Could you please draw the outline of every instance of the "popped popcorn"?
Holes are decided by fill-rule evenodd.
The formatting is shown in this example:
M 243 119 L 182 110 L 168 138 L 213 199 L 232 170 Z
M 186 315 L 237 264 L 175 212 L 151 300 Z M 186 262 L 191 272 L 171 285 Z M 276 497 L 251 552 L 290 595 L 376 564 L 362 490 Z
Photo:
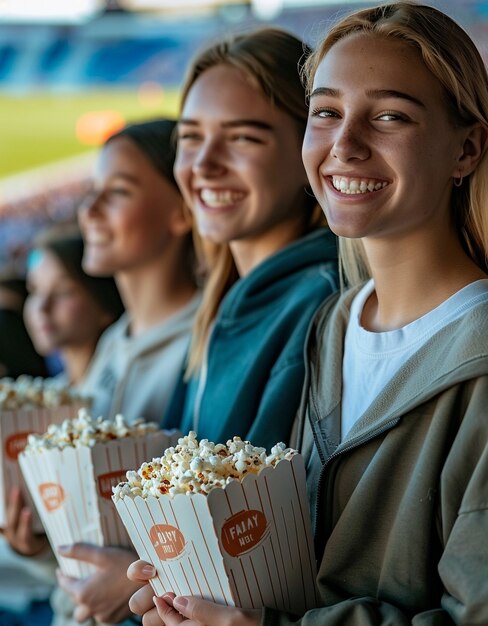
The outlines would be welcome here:
M 35 378 L 27 375 L 17 377 L 17 379 L 5 378 L 0 379 L 0 409 L 10 410 L 22 408 L 29 408 L 38 407 L 51 408 L 82 401 L 87 399 L 81 397 L 74 389 L 60 383 L 55 379 L 44 379 L 39 377 Z
M 129 425 L 122 415 L 118 414 L 113 421 L 100 417 L 96 418 L 91 417 L 85 408 L 80 408 L 77 418 L 64 420 L 61 424 L 53 424 L 49 425 L 47 432 L 41 435 L 29 434 L 27 441 L 26 451 L 36 451 L 41 452 L 46 450 L 55 449 L 61 450 L 67 447 L 79 447 L 84 446 L 93 447 L 96 443 L 129 437 L 141 437 L 158 430 L 158 425 L 154 422 L 145 422 L 141 419 L 136 421 Z
M 187 494 L 198 493 L 207 494 L 216 487 L 223 487 L 233 480 L 241 480 L 248 474 L 257 474 L 265 467 L 273 466 L 283 459 L 289 460 L 298 452 L 280 443 L 276 444 L 267 456 L 265 448 L 255 446 L 237 436 L 223 444 L 215 444 L 207 439 L 197 440 L 195 431 L 191 431 L 188 435 L 178 439 L 178 444 L 165 450 L 162 456 L 143 463 L 137 471 L 127 471 L 127 481 L 119 484 L 113 490 L 115 500 L 139 496 L 146 498 L 150 496 L 160 497 L 166 495 L 172 497 L 181 493 Z

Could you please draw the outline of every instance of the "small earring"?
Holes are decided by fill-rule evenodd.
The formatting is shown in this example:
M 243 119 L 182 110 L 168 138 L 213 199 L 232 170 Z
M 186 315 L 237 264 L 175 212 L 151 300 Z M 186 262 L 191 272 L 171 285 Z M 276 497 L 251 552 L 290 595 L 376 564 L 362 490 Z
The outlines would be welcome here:
M 460 188 L 463 182 L 463 176 L 458 176 L 460 177 L 454 177 L 453 182 L 454 182 L 454 186 Z

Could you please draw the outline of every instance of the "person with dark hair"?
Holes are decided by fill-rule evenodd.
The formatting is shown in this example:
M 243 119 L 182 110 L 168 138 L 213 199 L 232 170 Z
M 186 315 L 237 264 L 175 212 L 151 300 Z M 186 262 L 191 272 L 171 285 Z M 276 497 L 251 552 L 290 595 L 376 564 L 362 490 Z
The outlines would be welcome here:
M 47 229 L 38 236 L 28 257 L 27 280 L 28 297 L 25 304 L 24 315 L 27 328 L 39 353 L 46 355 L 54 351 L 58 351 L 65 371 L 61 375 L 65 382 L 77 387 L 80 392 L 89 392 L 84 383 L 88 375 L 97 343 L 104 330 L 120 317 L 124 309 L 115 283 L 111 277 L 93 277 L 86 274 L 82 267 L 84 244 L 78 228 L 67 229 L 54 226 Z
M 173 176 L 175 122 L 168 120 L 155 120 L 129 125 L 110 137 L 101 149 L 95 173 L 93 191 L 80 207 L 79 222 L 85 244 L 83 262 L 84 271 L 93 276 L 114 276 L 126 310 L 119 320 L 106 331 L 100 340 L 84 386 L 93 398 L 93 414 L 111 418 L 121 412 L 129 422 L 141 417 L 149 421 L 159 421 L 164 417 L 186 355 L 194 316 L 200 302 L 192 234 L 192 221 Z M 133 559 L 133 552 L 118 548 L 79 544 L 62 548 L 63 556 L 92 562 L 98 569 L 96 573 L 82 581 L 59 574 L 60 588 L 54 594 L 55 626 L 80 622 L 118 622 L 128 614 L 127 600 L 135 586 L 124 576 L 128 565 Z M 62 591 L 68 592 L 77 604 L 73 612 L 73 605 Z
M 34 376 L 47 376 L 46 366 L 42 357 L 35 349 L 30 336 L 26 329 L 23 317 L 23 309 L 27 294 L 25 279 L 13 267 L 6 266 L 0 270 L 0 377 L 10 377 L 15 378 L 24 374 Z
M 101 338 L 87 382 L 94 398 L 93 413 L 110 418 L 121 412 L 129 421 L 141 417 L 149 421 L 159 421 L 164 417 L 187 350 L 192 322 L 201 298 L 197 288 L 190 214 L 185 206 L 173 175 L 175 122 L 168 120 L 156 120 L 130 125 L 110 137 L 101 151 L 96 174 L 94 190 L 79 209 L 79 221 L 85 242 L 83 265 L 86 272 L 94 276 L 113 274 L 126 308 L 125 315 Z
M 95 278 L 87 275 L 82 269 L 83 241 L 77 228 L 53 226 L 41 232 L 36 238 L 27 263 L 27 275 L 25 285 L 16 279 L 15 286 L 20 300 L 25 297 L 24 315 L 26 327 L 39 354 L 46 355 L 56 351 L 60 354 L 64 368 L 62 380 L 76 387 L 82 393 L 86 391 L 84 384 L 98 340 L 103 331 L 121 315 L 123 306 L 113 278 Z M 24 504 L 19 490 L 15 489 L 10 495 L 7 513 L 8 524 L 4 531 L 5 537 L 0 542 L 0 583 L 5 596 L 0 593 L 0 623 L 11 626 L 48 625 L 52 616 L 48 598 L 55 581 L 53 555 L 47 548 L 46 536 L 32 534 L 32 512 Z M 18 340 L 14 332 L 2 330 L 0 342 Z M 23 349 L 20 340 L 18 350 Z M 31 343 L 32 354 L 36 355 Z

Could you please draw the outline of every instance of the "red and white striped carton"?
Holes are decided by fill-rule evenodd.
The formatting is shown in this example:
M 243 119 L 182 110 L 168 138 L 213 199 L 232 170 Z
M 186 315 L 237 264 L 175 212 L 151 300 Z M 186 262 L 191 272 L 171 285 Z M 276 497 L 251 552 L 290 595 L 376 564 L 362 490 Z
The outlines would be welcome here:
M 106 442 L 98 442 L 91 446 L 67 447 L 63 449 L 29 450 L 19 454 L 19 462 L 25 480 L 61 569 L 66 575 L 82 578 L 95 572 L 94 566 L 81 561 L 61 557 L 57 552 L 57 546 L 83 542 L 104 545 L 130 546 L 131 542 L 111 500 L 113 486 L 125 479 L 126 471 L 147 459 L 160 454 L 162 450 L 174 444 L 180 435 L 175 432 L 158 430 L 142 436 L 120 438 Z
M 88 405 L 89 401 L 76 400 L 69 404 L 53 407 L 44 407 L 24 406 L 14 409 L 0 409 L 0 440 L 1 444 L 0 465 L 0 527 L 4 527 L 6 523 L 6 509 L 8 495 L 12 487 L 20 487 L 27 504 L 35 511 L 29 492 L 25 485 L 19 465 L 18 460 L 19 455 L 25 447 L 29 434 L 44 432 L 51 423 L 61 423 L 66 419 L 71 419 L 77 415 L 79 408 Z M 42 523 L 36 513 L 33 519 L 34 532 L 43 532 Z
M 299 614 L 317 606 L 313 542 L 306 490 L 304 462 L 300 454 L 296 454 L 289 460 L 282 460 L 273 467 L 266 467 L 257 475 L 248 474 L 242 481 L 233 480 L 223 488 L 215 488 L 207 495 L 199 493 L 179 494 L 174 497 L 162 496 L 112 498 L 140 558 L 156 566 L 157 576 L 150 581 L 157 596 L 171 590 L 178 595 L 195 595 L 221 604 L 246 608 L 270 607 Z

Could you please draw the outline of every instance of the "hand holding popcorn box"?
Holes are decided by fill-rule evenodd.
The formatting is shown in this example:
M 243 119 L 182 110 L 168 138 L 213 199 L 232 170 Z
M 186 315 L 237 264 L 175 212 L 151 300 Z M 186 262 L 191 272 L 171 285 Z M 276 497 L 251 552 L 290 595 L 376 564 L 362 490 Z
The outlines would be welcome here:
M 298 453 L 278 443 L 267 457 L 266 451 L 236 437 L 225 445 L 197 439 L 192 431 L 188 436 L 178 440 L 178 445 L 165 451 L 164 456 L 143 464 L 138 471 L 127 472 L 127 481 L 115 487 L 113 500 L 141 559 L 154 564 L 158 574 L 150 582 L 157 596 L 171 590 L 179 595 L 195 595 L 222 604 L 247 608 L 272 607 L 300 614 L 317 605 L 313 545 L 306 491 L 303 459 Z
M 116 416 L 115 421 L 105 420 L 101 417 L 94 419 L 83 409 L 76 419 L 64 421 L 61 425 L 50 425 L 46 433 L 40 436 L 30 435 L 25 451 L 19 456 L 19 463 L 47 535 L 63 572 L 70 576 L 81 578 L 91 574 L 95 569 L 93 565 L 57 555 L 57 546 L 80 542 L 88 542 L 97 545 L 131 546 L 131 542 L 111 500 L 113 486 L 125 477 L 127 468 L 141 463 L 143 459 L 158 453 L 167 446 L 176 441 L 177 434 L 158 430 L 158 425 L 140 420 L 129 426 L 121 415 Z
M 80 397 L 71 388 L 61 385 L 52 379 L 44 379 L 22 376 L 15 380 L 6 378 L 0 380 L 0 438 L 1 444 L 0 465 L 0 527 L 5 527 L 8 494 L 13 487 L 19 487 L 27 504 L 34 508 L 28 491 L 24 483 L 18 462 L 18 455 L 25 447 L 29 434 L 44 432 L 49 424 L 61 422 L 76 415 L 80 407 L 89 404 L 89 399 Z M 42 531 L 42 526 L 38 517 L 34 515 L 33 526 L 36 532 Z

